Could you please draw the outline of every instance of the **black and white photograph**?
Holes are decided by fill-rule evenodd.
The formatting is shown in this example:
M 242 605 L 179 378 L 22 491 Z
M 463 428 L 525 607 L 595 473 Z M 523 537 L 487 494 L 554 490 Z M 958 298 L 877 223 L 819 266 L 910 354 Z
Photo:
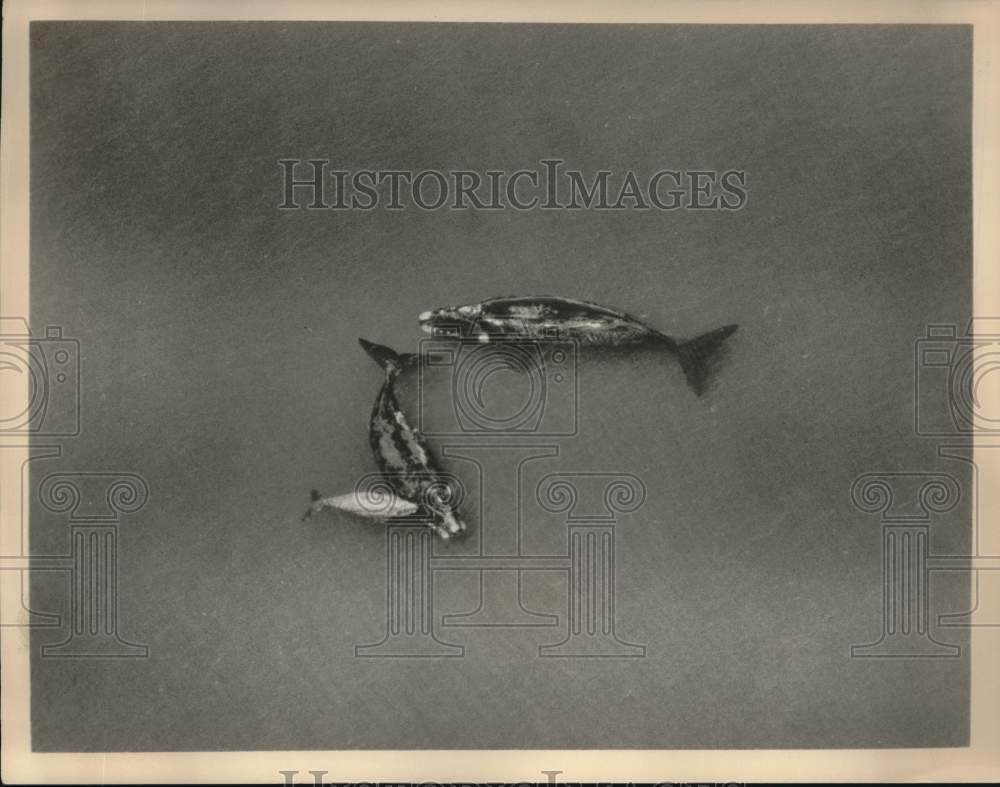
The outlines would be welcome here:
M 163 4 L 10 5 L 4 55 L 2 383 L 4 720 L 5 782 L 229 780 L 292 784 L 483 779 L 556 783 L 639 773 L 642 780 L 986 781 L 1000 769 L 998 726 L 1000 322 L 992 209 L 997 208 L 997 5 L 932 4 L 919 15 L 780 19 L 757 4 L 758 21 L 651 13 L 576 19 L 562 5 L 474 18 L 428 6 L 382 14 L 314 7 L 288 19 L 217 3 L 204 15 Z M 618 765 L 587 765 L 597 749 Z

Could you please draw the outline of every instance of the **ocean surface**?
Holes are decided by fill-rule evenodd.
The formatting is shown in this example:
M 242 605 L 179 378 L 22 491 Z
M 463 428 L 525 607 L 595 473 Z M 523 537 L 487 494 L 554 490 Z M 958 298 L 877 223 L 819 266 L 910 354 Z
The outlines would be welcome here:
M 772 27 L 353 24 L 39 23 L 32 28 L 32 328 L 57 325 L 81 343 L 81 435 L 62 442 L 62 456 L 32 462 L 32 485 L 51 473 L 134 472 L 149 485 L 149 502 L 118 522 L 118 636 L 148 647 L 148 659 L 41 659 L 38 649 L 66 631 L 33 632 L 32 729 L 37 751 L 415 748 L 639 748 L 945 746 L 967 742 L 969 662 L 965 629 L 937 630 L 937 616 L 971 607 L 967 573 L 934 574 L 931 618 L 936 639 L 963 647 L 959 659 L 851 659 L 851 645 L 877 642 L 884 628 L 881 518 L 852 504 L 851 486 L 862 473 L 948 473 L 967 486 L 968 465 L 937 456 L 938 441 L 914 434 L 915 405 L 946 409 L 947 386 L 928 384 L 914 352 L 929 323 L 965 326 L 971 310 L 971 30 L 961 27 Z M 366 427 L 382 374 L 356 343 L 359 336 L 409 352 L 423 347 L 416 316 L 425 309 L 509 294 L 562 294 L 622 309 L 679 338 L 738 322 L 710 391 L 695 397 L 672 355 L 655 351 L 571 354 L 562 380 L 500 371 L 482 383 L 485 406 L 514 419 L 545 379 L 545 423 L 504 436 L 458 424 L 454 398 L 460 358 L 400 381 L 400 402 L 463 487 L 470 538 L 434 548 L 432 617 L 436 658 L 364 658 L 355 649 L 386 637 L 388 572 L 386 528 L 330 511 L 301 523 L 310 489 L 343 494 L 374 470 Z M 745 171 L 747 200 L 741 210 L 282 210 L 282 158 L 330 160 L 330 169 L 535 170 L 549 156 L 580 172 Z M 543 657 L 538 648 L 566 640 L 573 615 L 571 526 L 588 525 L 613 536 L 613 595 L 614 636 L 632 658 Z M 930 521 L 933 552 L 958 555 L 970 548 L 969 498 Z M 33 502 L 30 538 L 35 554 L 66 553 L 68 523 Z M 553 472 L 577 479 L 585 499 L 576 513 L 545 509 L 538 489 Z M 32 608 L 67 612 L 66 576 L 38 573 L 32 580 Z M 602 502 L 603 479 L 629 479 L 642 504 L 609 512 Z M 514 557 L 487 570 L 456 557 Z M 552 570 L 515 570 L 542 556 L 553 557 Z

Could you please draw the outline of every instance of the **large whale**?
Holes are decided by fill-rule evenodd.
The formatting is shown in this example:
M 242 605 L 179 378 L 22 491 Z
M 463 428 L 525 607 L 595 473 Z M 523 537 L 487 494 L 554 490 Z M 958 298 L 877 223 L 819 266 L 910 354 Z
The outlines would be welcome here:
M 737 325 L 727 325 L 688 340 L 677 339 L 652 328 L 631 315 L 591 302 L 555 296 L 500 296 L 476 304 L 435 308 L 421 313 L 418 318 L 422 328 L 429 333 L 446 334 L 458 328 L 462 335 L 474 338 L 481 342 L 499 342 L 506 339 L 527 337 L 540 340 L 556 337 L 578 341 L 583 346 L 617 346 L 646 345 L 660 347 L 677 357 L 690 385 L 699 396 L 704 392 L 709 377 L 710 363 L 725 339 L 737 330 Z
M 395 395 L 395 380 L 402 370 L 416 363 L 416 355 L 399 354 L 387 347 L 359 339 L 360 344 L 384 371 L 385 377 L 372 409 L 369 425 L 369 440 L 374 458 L 388 488 L 376 493 L 359 491 L 325 499 L 314 489 L 312 493 L 312 504 L 304 518 L 325 508 L 335 508 L 379 520 L 386 520 L 396 517 L 422 518 L 444 540 L 460 537 L 467 527 L 454 505 L 458 497 L 448 478 L 442 472 L 425 438 L 411 426 Z

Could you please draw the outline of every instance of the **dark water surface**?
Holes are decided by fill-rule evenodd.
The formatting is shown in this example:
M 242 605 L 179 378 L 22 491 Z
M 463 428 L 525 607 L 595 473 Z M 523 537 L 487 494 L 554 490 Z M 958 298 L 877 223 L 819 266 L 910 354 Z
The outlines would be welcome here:
M 966 482 L 962 463 L 936 458 L 936 443 L 913 435 L 914 345 L 929 323 L 965 323 L 971 308 L 971 31 L 959 27 L 657 27 L 362 24 L 43 24 L 32 29 L 32 319 L 35 330 L 57 323 L 82 343 L 82 433 L 33 472 L 128 471 L 147 479 L 150 502 L 120 525 L 119 634 L 149 647 L 149 659 L 38 659 L 37 647 L 66 635 L 37 630 L 32 677 L 34 747 L 40 751 L 389 748 L 899 747 L 960 745 L 967 740 L 969 658 L 850 659 L 850 645 L 877 641 L 883 624 L 880 519 L 851 505 L 851 481 L 864 472 L 947 472 Z M 538 647 L 566 638 L 566 573 L 523 573 L 522 606 L 560 618 L 558 627 L 441 627 L 441 616 L 477 609 L 480 582 L 475 571 L 440 571 L 434 579 L 437 637 L 466 647 L 463 659 L 356 659 L 354 645 L 379 642 L 385 632 L 385 529 L 331 513 L 300 523 L 311 486 L 333 495 L 373 470 L 366 420 L 382 375 L 356 344 L 358 335 L 408 351 L 417 348 L 419 311 L 503 294 L 562 293 L 622 308 L 679 337 L 739 322 L 713 390 L 695 398 L 672 358 L 652 351 L 587 355 L 577 368 L 579 432 L 572 437 L 513 440 L 559 451 L 522 465 L 522 555 L 567 555 L 566 516 L 543 511 L 531 496 L 549 472 L 630 474 L 643 480 L 646 503 L 616 520 L 616 630 L 621 640 L 645 646 L 644 659 L 539 658 Z M 342 169 L 531 169 L 549 155 L 581 170 L 745 169 L 749 201 L 741 211 L 281 211 L 281 158 L 325 158 Z M 509 554 L 518 448 L 479 448 L 482 466 L 446 456 L 443 464 L 468 486 L 471 538 L 437 554 Z M 425 385 L 422 418 L 414 377 L 401 384 L 401 400 L 428 433 L 450 424 L 449 370 L 438 368 Z M 968 500 L 933 524 L 933 550 L 948 554 L 969 548 Z M 933 616 L 969 607 L 968 575 L 935 576 Z M 35 508 L 31 535 L 36 552 L 66 551 L 66 521 Z M 64 580 L 36 578 L 32 606 L 55 611 L 67 605 Z M 496 407 L 515 406 L 524 380 L 497 374 L 490 386 Z M 440 450 L 483 440 L 431 438 Z M 962 629 L 948 629 L 940 641 L 964 645 Z

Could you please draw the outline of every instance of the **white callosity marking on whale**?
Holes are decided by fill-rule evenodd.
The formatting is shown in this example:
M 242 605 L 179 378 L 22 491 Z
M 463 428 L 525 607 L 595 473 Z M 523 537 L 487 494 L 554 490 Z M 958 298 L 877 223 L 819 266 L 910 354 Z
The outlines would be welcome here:
M 390 457 L 394 456 L 397 452 L 396 446 L 394 441 L 392 432 L 388 429 L 382 428 L 379 434 L 379 449 L 383 458 L 388 462 Z
M 401 434 L 402 438 L 411 451 L 415 460 L 423 465 L 429 464 L 429 458 L 424 448 L 415 432 L 409 425 L 404 413 L 401 411 L 397 411 L 395 417 L 397 422 L 401 428 Z
M 509 307 L 509 311 L 512 317 L 528 320 L 535 320 L 544 316 L 545 310 L 541 305 L 534 304 L 532 305 L 515 305 Z
M 606 329 L 610 324 L 608 321 L 599 319 L 588 319 L 580 318 L 570 322 L 568 327 L 572 329 L 583 330 L 599 330 Z

